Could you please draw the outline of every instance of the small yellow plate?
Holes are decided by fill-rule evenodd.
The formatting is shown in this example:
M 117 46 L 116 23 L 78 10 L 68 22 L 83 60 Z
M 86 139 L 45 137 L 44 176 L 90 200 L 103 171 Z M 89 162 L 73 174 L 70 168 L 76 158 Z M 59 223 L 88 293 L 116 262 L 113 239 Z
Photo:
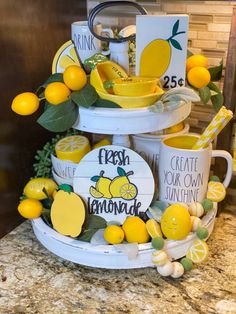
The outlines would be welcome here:
M 98 90 L 97 91 L 97 92 L 102 99 L 108 100 L 118 104 L 119 105 L 123 108 L 125 109 L 129 109 L 146 107 L 151 105 L 158 100 L 162 96 L 164 92 L 161 88 L 157 86 L 155 92 L 151 94 L 143 96 L 132 97 L 130 96 L 120 96 L 111 94 L 107 94 Z

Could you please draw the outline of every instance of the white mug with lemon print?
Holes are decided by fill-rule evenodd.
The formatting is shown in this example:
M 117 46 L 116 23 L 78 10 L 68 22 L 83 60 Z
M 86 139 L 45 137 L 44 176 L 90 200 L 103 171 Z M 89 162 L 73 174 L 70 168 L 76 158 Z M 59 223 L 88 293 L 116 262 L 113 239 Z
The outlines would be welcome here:
M 226 159 L 227 163 L 227 170 L 224 182 L 223 183 L 226 188 L 229 184 L 232 176 L 232 157 L 227 151 L 219 150 L 212 150 L 212 144 L 203 149 L 195 150 L 191 149 L 198 139 L 200 135 L 192 134 L 191 133 L 187 135 L 171 136 L 163 140 L 160 147 L 159 170 L 159 199 L 169 203 L 177 203 L 182 202 L 186 203 L 197 202 L 195 201 L 201 202 L 206 196 L 210 168 L 211 162 L 211 158 L 216 157 L 221 157 Z
M 101 52 L 105 55 L 109 54 L 111 52 L 109 51 L 102 51 L 102 45 L 101 41 L 93 36 L 89 29 L 87 21 L 78 21 L 71 24 L 71 31 L 72 41 L 73 41 L 80 59 L 83 64 L 85 60 L 86 59 L 92 56 L 97 53 L 101 53 Z M 95 32 L 99 35 L 101 35 L 101 33 L 107 33 L 109 37 L 114 37 L 113 32 L 110 28 L 103 28 L 102 24 L 100 23 L 99 23 L 94 26 Z

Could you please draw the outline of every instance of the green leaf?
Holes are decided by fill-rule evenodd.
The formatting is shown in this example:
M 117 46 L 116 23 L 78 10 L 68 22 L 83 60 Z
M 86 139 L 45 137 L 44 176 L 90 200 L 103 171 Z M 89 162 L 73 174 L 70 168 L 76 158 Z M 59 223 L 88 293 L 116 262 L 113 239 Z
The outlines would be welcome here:
M 94 87 L 88 84 L 82 89 L 83 90 L 72 92 L 71 94 L 71 98 L 77 106 L 80 106 L 88 108 L 92 106 L 95 103 L 99 96 L 98 95 Z
M 49 209 L 51 208 L 53 201 L 53 199 L 52 198 L 49 198 L 45 199 L 41 201 L 44 207 L 44 208 Z
M 58 105 L 52 105 L 41 115 L 37 121 L 38 123 L 46 129 L 52 132 L 62 132 L 67 130 L 73 126 L 73 125 L 77 119 L 78 115 L 78 109 L 75 104 L 70 101 L 72 100 L 68 100 L 68 101 L 62 103 Z
M 117 171 L 120 177 L 121 176 L 126 176 L 126 173 L 124 169 L 120 167 L 117 167 Z
M 87 242 L 91 242 L 90 241 L 93 236 L 97 231 L 99 229 L 88 229 L 90 230 L 85 230 L 77 239 L 81 241 Z
M 194 54 L 189 50 L 187 50 L 187 58 L 188 58 Z
M 85 223 L 85 230 L 92 229 L 101 229 L 106 228 L 107 224 L 105 219 L 97 215 L 93 215 L 93 214 L 89 216 Z
M 210 73 L 211 77 L 211 81 L 218 81 L 220 80 L 222 76 L 223 66 L 223 62 L 222 60 L 219 66 L 217 66 L 209 68 L 208 69 Z
M 215 83 L 211 82 L 208 84 L 209 89 L 214 91 L 218 93 L 221 93 L 221 90 L 220 89 Z
M 60 82 L 64 83 L 63 76 L 63 74 L 61 73 L 55 73 L 53 74 L 43 83 L 41 87 L 46 88 L 48 84 L 52 83 L 53 82 Z
M 44 221 L 51 227 L 53 227 L 52 225 L 51 218 L 50 214 L 51 210 L 46 208 L 43 208 L 42 215 Z
M 170 41 L 173 47 L 179 50 L 182 50 L 182 48 L 180 44 L 178 43 L 179 42 L 174 39 L 170 39 Z
M 218 112 L 222 106 L 224 102 L 224 99 L 222 94 L 220 92 L 219 94 L 212 96 L 211 99 L 213 106 L 215 111 Z
M 91 181 L 96 182 L 100 179 L 100 176 L 93 176 L 91 179 Z
M 100 99 L 97 99 L 95 103 L 93 105 L 94 107 L 109 108 L 121 108 L 121 106 L 116 103 L 115 103 L 111 101 L 99 98 Z
M 207 87 L 204 87 L 200 89 L 199 90 L 199 95 L 201 99 L 204 104 L 207 104 L 211 97 L 211 93 L 209 87 L 205 86 Z
M 73 191 L 73 189 L 71 185 L 67 184 L 61 184 L 60 186 L 59 184 L 58 190 L 62 190 L 68 193 L 74 192 Z
M 179 24 L 179 20 L 177 20 L 174 25 L 172 31 L 172 36 L 173 36 L 178 32 Z

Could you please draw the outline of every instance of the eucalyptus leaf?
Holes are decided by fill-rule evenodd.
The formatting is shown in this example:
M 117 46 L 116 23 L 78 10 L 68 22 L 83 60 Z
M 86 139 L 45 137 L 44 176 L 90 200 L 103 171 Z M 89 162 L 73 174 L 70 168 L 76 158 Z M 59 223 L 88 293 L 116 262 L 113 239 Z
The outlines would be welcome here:
M 85 223 L 85 230 L 92 229 L 101 229 L 106 228 L 107 224 L 106 220 L 103 218 L 99 216 L 95 215 L 91 214 L 93 215 L 90 215 L 87 219 Z
M 182 48 L 178 41 L 176 41 L 176 40 L 172 38 L 171 40 L 170 38 L 170 41 L 173 47 L 179 50 L 182 50 Z
M 52 83 L 53 82 L 60 82 L 64 83 L 63 76 L 63 74 L 61 73 L 55 73 L 51 75 L 42 85 L 42 87 L 46 88 L 48 84 Z
M 222 60 L 219 66 L 217 66 L 209 68 L 208 69 L 210 73 L 211 77 L 211 81 L 218 81 L 220 80 L 222 76 L 223 66 L 223 62 Z
M 89 230 L 85 230 L 77 239 L 81 241 L 88 242 L 90 242 L 93 236 L 98 230 L 99 229 L 87 229 Z
M 209 87 L 205 86 L 207 87 L 200 88 L 199 91 L 199 95 L 201 99 L 204 104 L 207 104 L 211 97 L 211 93 Z
M 93 105 L 94 107 L 109 108 L 121 108 L 121 106 L 116 103 L 115 103 L 111 101 L 99 98 L 98 98 L 94 104 Z
M 221 93 L 221 90 L 220 89 L 215 83 L 211 82 L 208 84 L 209 89 L 214 91 L 218 93 Z
M 62 103 L 58 105 L 52 105 L 41 115 L 37 121 L 38 123 L 46 129 L 52 132 L 62 132 L 67 130 L 73 126 L 73 125 L 77 119 L 78 115 L 78 109 L 75 104 L 69 100 L 67 101 Z
M 95 103 L 99 96 L 98 95 L 94 87 L 88 84 L 86 84 L 84 88 L 79 91 L 72 92 L 71 94 L 71 98 L 76 105 L 88 108 L 92 106 Z
M 211 97 L 211 101 L 214 109 L 217 113 L 218 112 L 222 106 L 224 102 L 224 99 L 222 94 L 220 93 L 218 93 L 218 94 Z

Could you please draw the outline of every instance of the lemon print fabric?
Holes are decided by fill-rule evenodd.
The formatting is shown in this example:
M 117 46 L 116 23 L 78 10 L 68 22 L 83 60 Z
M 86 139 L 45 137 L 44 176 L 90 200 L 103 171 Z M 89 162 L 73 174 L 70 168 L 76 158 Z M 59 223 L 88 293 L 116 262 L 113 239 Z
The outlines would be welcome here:
M 61 190 L 56 193 L 51 209 L 51 219 L 54 229 L 58 232 L 63 235 L 74 237 L 79 236 L 82 230 L 82 227 L 84 223 L 86 214 L 85 210 L 85 206 L 81 198 L 76 194 L 72 192 L 68 192 L 63 190 Z
M 73 136 L 69 136 L 64 138 L 57 142 L 56 146 L 55 147 L 55 152 L 58 159 L 63 160 L 72 161 L 70 162 L 78 163 L 90 150 L 90 144 L 88 139 L 84 136 L 79 135 L 75 135 Z
M 141 53 L 139 64 L 139 76 L 150 76 L 160 78 L 165 74 L 169 67 L 172 59 L 173 49 L 182 50 L 182 46 L 178 40 L 178 36 L 182 34 L 186 33 L 186 31 L 179 31 L 179 26 L 180 18 L 173 24 L 172 31 L 168 38 L 156 38 L 148 43 L 144 48 Z
M 72 65 L 76 65 L 81 66 L 81 64 L 74 45 L 72 41 L 70 40 L 68 41 L 62 45 L 56 53 L 53 60 L 52 67 L 52 73 L 63 73 L 68 66 Z

